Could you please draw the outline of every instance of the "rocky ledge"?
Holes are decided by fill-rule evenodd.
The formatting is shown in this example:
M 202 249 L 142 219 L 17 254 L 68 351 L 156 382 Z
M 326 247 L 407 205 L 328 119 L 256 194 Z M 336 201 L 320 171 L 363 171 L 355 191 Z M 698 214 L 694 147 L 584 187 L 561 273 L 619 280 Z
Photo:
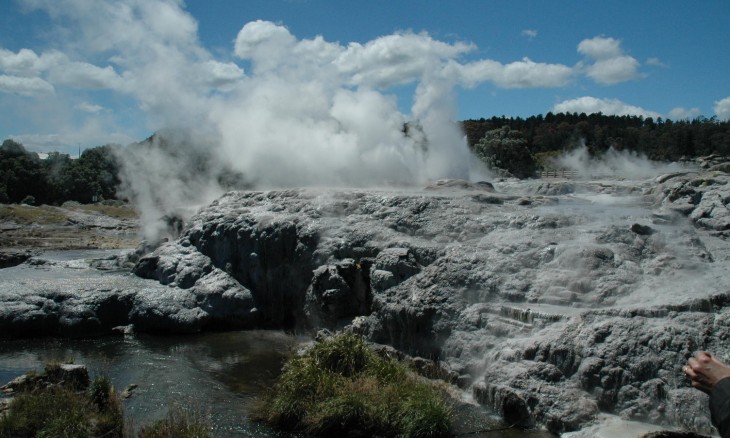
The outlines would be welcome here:
M 730 280 L 726 272 L 730 249 L 725 239 L 730 228 L 728 175 L 716 172 L 666 175 L 649 181 L 506 181 L 494 184 L 440 183 L 423 190 L 294 190 L 228 193 L 192 217 L 177 241 L 167 243 L 137 261 L 133 277 L 121 272 L 105 272 L 83 284 L 76 281 L 26 284 L 12 279 L 0 282 L 0 332 L 7 334 L 108 332 L 115 325 L 134 324 L 139 331 L 193 331 L 214 328 L 250 328 L 335 329 L 347 326 L 373 340 L 413 355 L 437 359 L 448 368 L 452 380 L 473 393 L 476 399 L 500 412 L 508 422 L 526 426 L 542 424 L 555 433 L 582 429 L 603 413 L 705 433 L 711 431 L 705 396 L 689 387 L 679 369 L 697 349 L 709 349 L 722 356 L 730 353 L 727 326 L 730 322 Z M 10 270 L 31 269 L 36 257 Z M 62 269 L 51 263 L 43 269 Z

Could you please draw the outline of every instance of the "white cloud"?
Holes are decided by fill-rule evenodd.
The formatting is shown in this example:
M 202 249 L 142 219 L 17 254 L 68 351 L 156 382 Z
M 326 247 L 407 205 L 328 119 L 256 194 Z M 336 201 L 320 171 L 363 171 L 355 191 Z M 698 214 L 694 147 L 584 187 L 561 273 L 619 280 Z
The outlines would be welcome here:
M 558 64 L 535 63 L 527 57 L 522 60 L 505 65 L 496 61 L 488 60 L 479 61 L 463 65 L 453 63 L 450 67 L 456 70 L 460 75 L 461 82 L 469 87 L 482 82 L 490 81 L 503 88 L 525 88 L 548 87 L 557 87 L 567 84 L 574 75 L 573 69 L 564 65 Z
M 538 36 L 538 31 L 533 29 L 526 29 L 521 32 L 521 35 L 531 40 Z
M 24 75 L 35 74 L 39 70 L 38 66 L 40 59 L 34 51 L 23 48 L 19 52 L 14 53 L 5 49 L 0 49 L 0 70 L 4 71 L 11 74 Z
M 597 61 L 593 64 L 587 67 L 587 75 L 600 84 L 609 85 L 634 79 L 641 77 L 637 72 L 639 65 L 637 60 L 629 56 L 614 57 L 616 58 L 602 59 Z
M 657 67 L 665 68 L 669 68 L 669 65 L 663 62 L 658 58 L 654 57 L 653 57 L 646 59 L 646 64 L 649 65 Z
M 581 41 L 578 46 L 578 52 L 590 58 L 587 62 L 580 65 L 585 71 L 587 75 L 599 84 L 608 85 L 635 79 L 642 77 L 638 70 L 640 63 L 633 57 L 625 55 L 620 45 L 620 41 L 607 37 L 596 37 Z
M 713 108 L 715 113 L 719 119 L 724 120 L 730 120 L 730 97 L 727 97 L 719 101 L 716 101 Z
M 87 102 L 82 102 L 78 104 L 73 107 L 81 111 L 94 114 L 98 113 L 104 110 L 105 109 L 101 106 Z
M 581 41 L 577 47 L 578 52 L 591 58 L 598 60 L 612 59 L 623 55 L 623 51 L 620 47 L 620 42 L 612 38 L 604 37 L 594 37 L 594 38 Z
M 587 96 L 564 101 L 554 105 L 551 111 L 557 113 L 584 113 L 588 114 L 595 113 L 602 113 L 606 115 L 631 115 L 656 118 L 661 117 L 661 114 L 650 110 L 628 104 L 617 99 L 603 99 Z
M 49 81 L 53 83 L 80 89 L 122 89 L 124 80 L 116 72 L 113 67 L 109 66 L 102 68 L 88 63 L 80 62 L 70 62 L 51 69 L 48 76 Z
M 0 48 L 0 70 L 14 76 L 34 79 L 36 83 L 42 81 L 57 85 L 63 85 L 81 89 L 111 89 L 120 88 L 123 80 L 116 72 L 113 67 L 109 66 L 103 68 L 84 62 L 73 62 L 66 55 L 56 50 L 42 53 L 39 57 L 34 51 L 23 48 L 16 53 Z
M 700 109 L 695 107 L 690 109 L 687 109 L 683 107 L 676 107 L 671 110 L 668 115 L 669 119 L 675 120 L 690 119 L 700 114 Z
M 55 91 L 54 86 L 40 78 L 32 77 L 33 78 L 4 75 L 0 75 L 0 92 L 17 94 L 31 96 L 54 94 Z
M 24 48 L 20 49 L 17 53 L 1 48 L 0 49 L 0 70 L 11 75 L 29 77 L 37 76 L 51 68 L 58 65 L 69 62 L 67 57 L 63 53 L 53 50 L 41 54 L 40 56 L 32 50 Z

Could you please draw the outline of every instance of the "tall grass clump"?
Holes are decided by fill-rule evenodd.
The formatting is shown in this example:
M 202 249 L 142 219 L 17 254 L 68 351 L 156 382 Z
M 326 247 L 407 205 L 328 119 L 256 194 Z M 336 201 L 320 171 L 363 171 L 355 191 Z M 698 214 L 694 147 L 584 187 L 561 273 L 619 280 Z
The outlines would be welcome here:
M 97 399 L 90 393 L 75 386 L 75 382 L 66 382 L 45 387 L 33 388 L 16 395 L 10 404 L 8 412 L 0 418 L 0 438 L 22 438 L 29 437 L 50 438 L 119 437 L 124 435 L 124 422 L 121 404 L 107 378 L 97 378 L 90 387 L 96 387 Z M 54 368 L 50 366 L 51 375 Z
M 185 410 L 178 406 L 173 406 L 168 412 L 167 417 L 147 426 L 143 426 L 139 431 L 137 435 L 138 438 L 211 438 L 210 424 L 200 415 L 193 411 Z
M 283 372 L 271 393 L 255 408 L 254 417 L 280 429 L 303 432 L 320 436 L 339 436 L 346 432 L 356 430 L 371 436 L 398 437 L 441 437 L 450 435 L 450 410 L 446 402 L 444 391 L 413 373 L 404 365 L 392 359 L 381 357 L 372 351 L 361 337 L 350 333 L 343 333 L 318 343 L 301 356 L 290 359 L 284 366 Z

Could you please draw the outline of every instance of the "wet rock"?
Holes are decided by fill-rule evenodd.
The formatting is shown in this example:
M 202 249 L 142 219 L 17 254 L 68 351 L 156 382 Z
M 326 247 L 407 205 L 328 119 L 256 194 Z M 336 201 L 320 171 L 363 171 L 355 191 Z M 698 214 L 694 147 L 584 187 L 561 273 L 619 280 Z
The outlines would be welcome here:
M 133 383 L 128 385 L 127 386 L 120 395 L 122 399 L 128 399 L 132 397 L 134 393 L 134 390 L 138 388 L 138 385 Z
M 552 196 L 564 195 L 574 193 L 575 187 L 572 183 L 564 182 L 557 182 L 555 183 L 541 183 L 535 190 L 535 194 L 539 195 Z
M 90 382 L 88 370 L 85 365 L 75 364 L 51 364 L 46 366 L 44 373 L 29 372 L 18 377 L 0 387 L 0 391 L 8 395 L 14 395 L 18 393 L 31 391 L 58 385 L 66 387 L 75 390 L 84 390 L 88 387 Z
M 689 174 L 667 181 L 661 188 L 657 203 L 670 210 L 676 211 L 688 216 L 697 227 L 718 231 L 730 230 L 730 188 L 729 183 L 730 177 L 727 173 L 709 173 Z
M 730 162 L 726 162 L 722 163 L 716 164 L 710 166 L 707 170 L 711 172 L 719 172 L 730 173 Z
M 30 251 L 0 251 L 0 269 L 16 266 L 27 261 L 29 259 L 35 254 Z
M 41 290 L 34 294 L 22 294 L 18 293 L 4 294 L 0 291 L 0 297 L 3 297 L 3 304 L 0 308 L 0 332 L 2 336 L 21 337 L 40 335 L 91 336 L 109 333 L 114 326 L 127 322 L 127 314 L 131 306 L 132 295 L 126 292 L 110 290 L 97 292 L 90 294 L 75 291 Z
M 656 231 L 650 227 L 646 225 L 642 225 L 637 223 L 635 223 L 631 225 L 630 230 L 636 234 L 643 236 L 648 236 L 654 233 Z
M 372 265 L 371 284 L 374 291 L 383 291 L 399 284 L 421 271 L 421 267 L 418 263 L 412 251 L 407 248 L 387 248 L 380 252 Z
M 346 259 L 333 265 L 321 266 L 314 270 L 311 285 L 307 292 L 305 311 L 311 325 L 315 327 L 326 327 L 333 328 L 340 319 L 369 314 L 371 310 L 372 296 L 369 281 L 370 260 L 364 259 L 357 263 L 352 259 Z
M 657 432 L 653 432 L 642 435 L 640 438 L 710 438 L 706 435 L 702 435 L 691 432 L 669 431 L 659 431 Z
M 495 187 L 490 183 L 485 181 L 481 181 L 474 183 L 459 179 L 441 179 L 425 187 L 425 190 L 452 190 L 456 189 L 463 190 L 475 190 L 493 192 Z
M 125 336 L 134 336 L 135 332 L 133 323 L 128 325 L 118 326 L 112 328 L 112 332 L 116 334 L 119 334 Z

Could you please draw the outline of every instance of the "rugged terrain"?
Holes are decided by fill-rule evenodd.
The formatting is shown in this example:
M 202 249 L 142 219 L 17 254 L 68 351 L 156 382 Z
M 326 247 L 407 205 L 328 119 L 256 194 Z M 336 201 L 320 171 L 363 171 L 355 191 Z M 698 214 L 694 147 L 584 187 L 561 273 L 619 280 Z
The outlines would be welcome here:
M 12 335 L 34 333 L 79 335 L 108 332 L 115 325 L 134 324 L 138 330 L 182 332 L 218 328 L 282 327 L 303 330 L 349 327 L 379 343 L 388 344 L 413 355 L 437 359 L 450 370 L 449 378 L 501 413 L 508 423 L 526 426 L 541 424 L 558 433 L 589 426 L 601 412 L 705 433 L 712 432 L 706 408 L 706 396 L 690 388 L 679 370 L 694 350 L 708 349 L 722 356 L 730 353 L 727 326 L 730 322 L 730 280 L 726 274 L 730 248 L 726 240 L 730 224 L 730 176 L 721 172 L 685 172 L 639 181 L 506 180 L 492 184 L 442 181 L 418 190 L 292 190 L 228 193 L 190 219 L 179 239 L 141 257 L 123 255 L 94 262 L 96 267 L 86 280 L 73 279 L 64 272 L 92 268 L 37 257 L 9 270 L 0 283 L 0 332 Z M 27 268 L 42 272 L 37 281 L 27 282 Z M 119 268 L 134 263 L 135 278 Z

